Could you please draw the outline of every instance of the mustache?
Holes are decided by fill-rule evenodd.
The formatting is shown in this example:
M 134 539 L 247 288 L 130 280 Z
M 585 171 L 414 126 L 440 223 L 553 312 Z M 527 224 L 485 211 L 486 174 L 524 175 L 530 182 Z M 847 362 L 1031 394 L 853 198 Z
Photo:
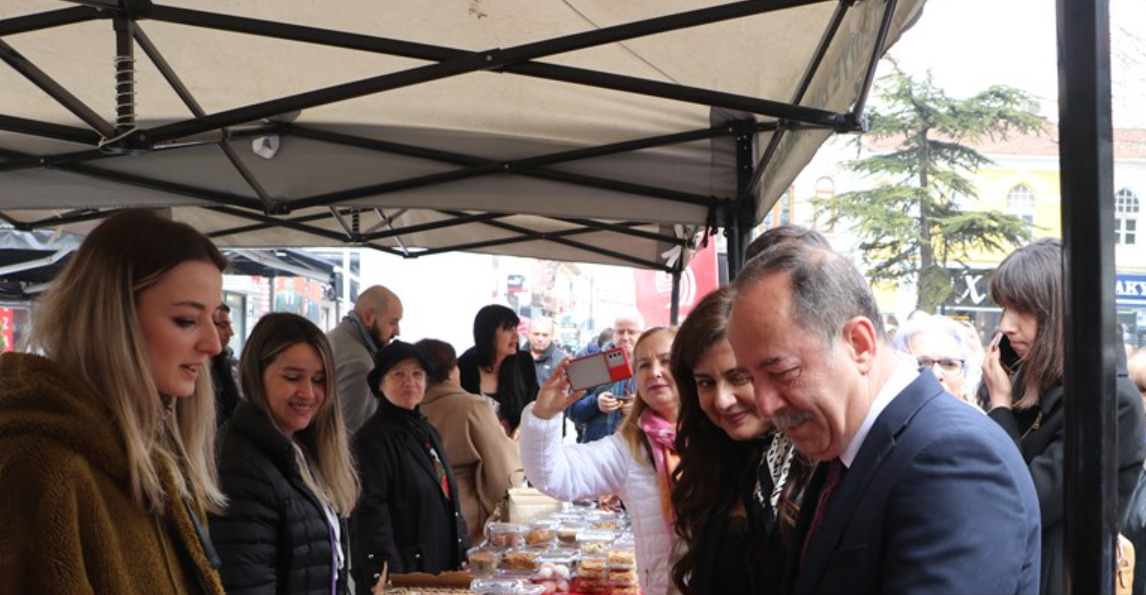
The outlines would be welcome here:
M 813 415 L 809 412 L 792 409 L 786 409 L 776 412 L 772 417 L 772 421 L 775 426 L 783 432 L 802 423 L 813 419 Z

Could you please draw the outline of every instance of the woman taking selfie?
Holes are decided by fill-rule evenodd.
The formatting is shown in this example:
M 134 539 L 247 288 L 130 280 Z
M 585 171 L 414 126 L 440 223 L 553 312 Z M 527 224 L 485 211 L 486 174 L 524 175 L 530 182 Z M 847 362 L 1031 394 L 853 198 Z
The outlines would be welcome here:
M 347 593 L 348 541 L 345 520 L 358 498 L 358 481 L 350 455 L 334 378 L 332 349 L 323 333 L 309 320 L 291 313 L 270 313 L 259 320 L 246 343 L 240 362 L 240 379 L 245 397 L 221 432 L 220 482 L 230 501 L 224 513 L 211 516 L 211 531 L 223 565 L 221 571 L 224 587 L 231 593 L 253 592 L 283 594 L 322 593 Z
M 672 372 L 677 381 L 681 404 L 676 442 L 680 457 L 673 488 L 673 504 L 676 511 L 676 532 L 681 538 L 682 554 L 672 567 L 672 579 L 679 590 L 686 595 L 716 593 L 731 595 L 770 592 L 781 586 L 787 555 L 787 539 L 793 531 L 800 497 L 813 467 L 796 452 L 794 442 L 773 430 L 770 422 L 757 413 L 751 378 L 738 364 L 726 337 L 728 316 L 733 296 L 727 287 L 714 291 L 697 304 L 681 326 L 672 346 Z
M 527 479 L 541 491 L 555 498 L 568 501 L 614 494 L 619 495 L 631 516 L 635 541 L 637 568 L 643 595 L 664 595 L 669 589 L 669 556 L 672 544 L 671 476 L 677 460 L 674 444 L 679 399 L 669 364 L 674 332 L 663 326 L 644 331 L 634 347 L 634 363 L 637 391 L 633 406 L 616 433 L 595 442 L 563 446 L 561 412 L 583 395 L 584 391 L 571 393 L 567 372 L 569 361 L 563 362 L 542 387 L 536 402 L 523 412 L 520 441 L 523 463 Z
M 480 309 L 475 317 L 473 329 L 474 346 L 463 353 L 458 359 L 461 386 L 468 392 L 488 397 L 496 403 L 498 416 L 508 435 L 514 435 L 519 425 L 523 408 L 535 399 L 539 387 L 533 360 L 528 350 L 519 349 L 517 327 L 521 319 L 509 308 L 501 305 L 489 305 Z
M 0 357 L 0 572 L 0 593 L 224 593 L 216 570 L 218 563 L 205 531 L 205 510 L 223 504 L 215 477 L 215 408 L 207 360 L 222 349 L 211 317 L 222 301 L 222 271 L 227 263 L 215 246 L 199 232 L 149 211 L 129 210 L 112 215 L 89 234 L 37 306 L 31 347 L 44 355 L 7 353 Z
M 1063 531 L 1064 451 L 1063 414 L 1063 300 L 1061 243 L 1055 239 L 1041 239 L 1017 250 L 1004 259 L 992 278 L 990 288 L 991 298 L 1003 308 L 1003 317 L 983 363 L 983 381 L 989 394 L 989 415 L 1014 439 L 1029 467 L 1038 493 L 1042 520 L 1042 558 L 1040 592 L 1045 595 L 1063 592 L 1064 535 Z M 1143 443 L 1143 406 L 1137 392 L 1127 378 L 1126 363 L 1120 357 L 1117 381 L 1117 480 L 1118 526 L 1122 527 L 1146 454 Z

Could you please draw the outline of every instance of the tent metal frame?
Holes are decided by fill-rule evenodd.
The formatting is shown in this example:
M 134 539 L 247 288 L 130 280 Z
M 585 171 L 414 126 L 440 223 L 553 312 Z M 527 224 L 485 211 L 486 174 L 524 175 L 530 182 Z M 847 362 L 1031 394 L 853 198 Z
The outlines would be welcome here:
M 367 196 L 495 174 L 529 177 L 708 207 L 707 230 L 728 221 L 735 246 L 744 245 L 758 211 L 756 189 L 784 131 L 800 128 L 824 128 L 846 133 L 862 129 L 863 97 L 850 112 L 837 113 L 799 105 L 854 0 L 742 0 L 509 47 L 474 51 L 154 4 L 149 0 L 66 0 L 81 5 L 0 20 L 0 58 L 89 126 L 82 128 L 0 114 L 0 130 L 89 145 L 92 149 L 51 155 L 35 155 L 0 149 L 0 174 L 31 168 L 54 168 L 74 174 L 177 194 L 204 201 L 204 207 L 256 222 L 213 233 L 216 237 L 279 226 L 352 246 L 366 247 L 409 258 L 439 253 L 539 240 L 590 251 L 637 266 L 679 275 L 680 268 L 581 243 L 568 237 L 601 230 L 687 248 L 692 240 L 638 229 L 639 222 L 612 222 L 583 219 L 553 218 L 576 229 L 544 234 L 501 221 L 502 213 L 457 212 L 444 222 L 364 234 L 348 226 L 342 217 L 355 211 L 339 203 Z M 330 132 L 280 121 L 281 114 L 477 71 L 492 71 L 669 99 L 763 116 L 713 127 L 509 161 L 504 161 Z M 550 55 L 828 1 L 838 3 L 794 97 L 787 103 L 537 61 Z M 205 112 L 149 37 L 140 23 L 153 21 L 421 60 L 429 64 L 210 114 Z M 117 122 L 108 122 L 5 42 L 6 36 L 93 21 L 111 19 L 118 55 L 132 59 L 139 47 L 191 112 L 190 118 L 149 128 L 135 128 L 132 71 L 117 70 Z M 255 175 L 241 163 L 226 140 L 275 134 L 425 159 L 457 167 L 444 172 L 283 201 L 270 197 Z M 703 196 L 667 188 L 558 170 L 551 167 L 578 160 L 721 137 L 736 136 L 738 183 L 736 196 Z M 99 161 L 155 151 L 169 151 L 207 143 L 218 145 L 257 198 L 113 171 L 97 166 Z M 481 224 L 514 234 L 512 238 L 410 251 L 377 244 L 377 240 L 451 225 Z M 863 96 L 871 82 L 895 8 L 895 0 L 865 0 L 885 2 L 881 33 L 868 61 Z M 109 211 L 82 210 L 32 222 L 10 222 L 23 231 L 98 216 Z M 312 225 L 322 217 L 289 217 L 294 210 L 324 206 L 343 228 L 342 234 Z M 763 131 L 777 132 L 759 161 L 753 161 L 752 137 Z

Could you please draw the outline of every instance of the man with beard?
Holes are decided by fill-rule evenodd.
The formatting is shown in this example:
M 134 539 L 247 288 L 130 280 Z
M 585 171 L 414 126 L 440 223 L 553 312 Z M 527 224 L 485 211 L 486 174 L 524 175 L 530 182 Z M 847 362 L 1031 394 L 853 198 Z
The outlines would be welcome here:
M 1039 504 L 1031 476 L 1014 442 L 992 420 L 946 393 L 931 372 L 896 354 L 888 344 L 874 296 L 856 267 L 836 253 L 800 242 L 787 242 L 769 249 L 748 263 L 732 285 L 737 296 L 730 315 L 728 336 L 738 364 L 750 374 L 759 412 L 789 436 L 804 455 L 820 462 L 804 494 L 788 561 L 783 593 L 1035 593 L 1039 591 L 1041 526 Z
M 333 351 L 337 384 L 348 434 L 352 436 L 376 411 L 378 404 L 368 385 L 367 376 L 374 366 L 374 357 L 376 352 L 400 334 L 399 324 L 403 314 L 402 301 L 391 291 L 379 284 L 365 289 L 359 296 L 352 311 L 333 329 L 327 335 Z

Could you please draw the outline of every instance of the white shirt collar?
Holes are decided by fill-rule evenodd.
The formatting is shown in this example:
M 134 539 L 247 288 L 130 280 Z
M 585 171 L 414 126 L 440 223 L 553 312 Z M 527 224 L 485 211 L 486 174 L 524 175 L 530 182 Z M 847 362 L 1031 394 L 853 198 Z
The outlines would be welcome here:
M 899 394 L 919 376 L 919 371 L 917 363 L 905 357 L 898 357 L 900 363 L 881 388 L 873 402 L 869 411 L 863 422 L 852 439 L 839 457 L 845 467 L 850 468 L 875 421 L 883 411 L 894 399 Z

